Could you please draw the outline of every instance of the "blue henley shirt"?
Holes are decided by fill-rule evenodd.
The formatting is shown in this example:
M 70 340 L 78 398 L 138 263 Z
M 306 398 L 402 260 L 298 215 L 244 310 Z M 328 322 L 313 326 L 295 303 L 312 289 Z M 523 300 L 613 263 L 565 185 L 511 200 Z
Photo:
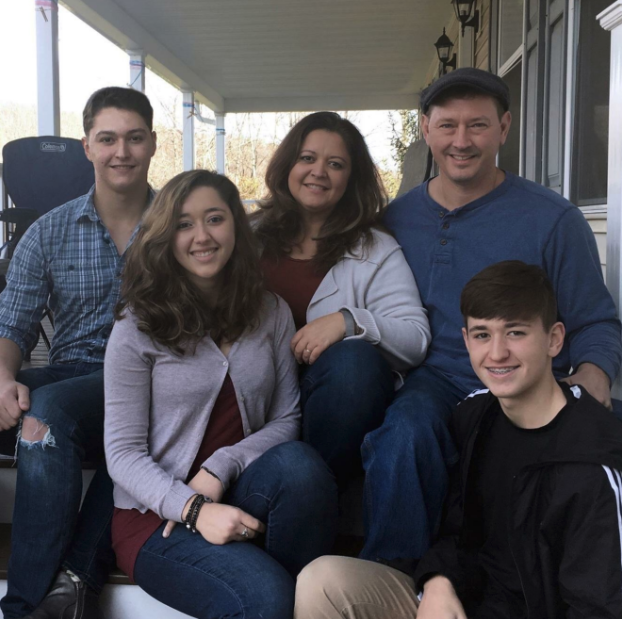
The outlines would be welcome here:
M 557 295 L 559 318 L 565 325 L 567 334 L 563 349 L 553 363 L 556 376 L 564 376 L 583 362 L 591 362 L 606 372 L 612 381 L 618 372 L 622 358 L 621 328 L 613 300 L 604 283 L 594 235 L 580 210 L 555 192 L 507 172 L 504 182 L 487 195 L 452 211 L 447 210 L 429 196 L 427 182 L 393 201 L 385 212 L 384 223 L 395 235 L 415 276 L 424 305 L 428 309 L 433 338 L 425 362 L 468 392 L 482 386 L 472 369 L 461 333 L 463 322 L 459 306 L 461 291 L 470 278 L 489 265 L 503 260 L 517 260 L 541 266 L 549 276 Z

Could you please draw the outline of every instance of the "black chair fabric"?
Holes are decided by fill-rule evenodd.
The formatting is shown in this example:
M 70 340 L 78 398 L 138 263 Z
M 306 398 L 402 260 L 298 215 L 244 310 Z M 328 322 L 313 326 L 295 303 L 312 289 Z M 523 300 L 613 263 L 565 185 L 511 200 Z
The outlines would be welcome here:
M 17 244 L 28 227 L 40 216 L 56 207 L 87 193 L 95 182 L 93 165 L 86 157 L 82 144 L 79 140 L 54 136 L 21 138 L 8 143 L 2 149 L 3 166 L 2 175 L 6 194 L 10 197 L 14 207 L 0 212 L 0 219 L 5 225 L 5 235 L 9 238 L 1 249 L 7 248 L 7 258 L 11 258 Z M 49 350 L 50 344 L 42 324 L 38 328 Z M 0 277 L 0 291 L 5 285 L 6 264 L 2 264 L 4 272 Z M 53 325 L 53 318 L 47 309 L 45 314 Z
M 2 175 L 6 190 L 16 208 L 34 209 L 40 215 L 88 192 L 94 182 L 94 172 L 92 163 L 86 158 L 82 144 L 79 140 L 54 136 L 21 138 L 8 143 L 2 149 L 3 167 Z

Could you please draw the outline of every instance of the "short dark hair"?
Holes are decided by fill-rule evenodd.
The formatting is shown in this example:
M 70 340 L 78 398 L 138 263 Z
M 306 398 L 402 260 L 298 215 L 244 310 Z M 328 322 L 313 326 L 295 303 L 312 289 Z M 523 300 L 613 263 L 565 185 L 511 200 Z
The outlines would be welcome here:
M 557 320 L 557 304 L 554 289 L 544 270 L 538 266 L 526 264 L 520 261 L 513 260 L 496 263 L 482 270 L 467 283 L 461 294 L 460 308 L 466 326 L 467 318 L 483 319 L 522 320 L 532 320 L 539 317 L 547 332 Z
M 451 100 L 468 100 L 478 98 L 488 98 L 492 99 L 497 110 L 498 118 L 501 119 L 505 113 L 506 110 L 501 100 L 493 95 L 485 92 L 477 88 L 466 85 L 457 85 L 446 89 L 437 95 L 432 102 L 431 101 L 425 115 L 429 116 L 433 108 L 437 106 L 442 106 Z
M 297 122 L 278 147 L 268 166 L 265 179 L 269 194 L 260 204 L 259 222 L 256 232 L 266 254 L 276 256 L 282 253 L 289 253 L 301 233 L 303 224 L 301 209 L 289 190 L 288 177 L 299 157 L 304 141 L 311 132 L 319 130 L 337 134 L 342 138 L 351 160 L 351 173 L 345 193 L 323 226 L 318 241 L 318 249 L 314 262 L 319 267 L 330 268 L 342 258 L 345 252 L 354 250 L 363 237 L 363 247 L 368 248 L 373 240 L 371 229 L 379 220 L 381 211 L 386 203 L 386 196 L 381 178 L 370 154 L 364 138 L 354 124 L 334 112 L 323 111 L 310 114 Z
M 141 116 L 150 131 L 153 131 L 153 109 L 146 95 L 143 93 L 134 89 L 113 86 L 101 88 L 92 94 L 87 102 L 83 111 L 83 129 L 87 137 L 94 124 L 95 118 L 99 112 L 106 108 L 114 108 L 136 112 Z

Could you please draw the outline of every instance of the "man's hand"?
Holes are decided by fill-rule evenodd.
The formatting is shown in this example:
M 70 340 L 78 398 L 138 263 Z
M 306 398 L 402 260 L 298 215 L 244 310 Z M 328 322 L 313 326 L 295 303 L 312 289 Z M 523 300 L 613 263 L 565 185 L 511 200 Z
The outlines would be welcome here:
M 293 336 L 291 343 L 291 349 L 295 356 L 298 363 L 305 363 L 312 365 L 322 353 L 333 344 L 344 339 L 346 330 L 345 321 L 343 315 L 339 312 L 335 312 L 312 321 L 308 323 Z
M 467 619 L 464 609 L 450 581 L 446 578 L 442 576 L 435 576 L 425 583 L 423 596 L 417 612 L 417 619 Z
M 582 363 L 572 375 L 560 381 L 572 385 L 578 385 L 582 386 L 597 400 L 610 410 L 612 409 L 610 389 L 610 380 L 606 373 L 597 366 L 591 363 Z
M 202 495 L 211 498 L 214 503 L 219 503 L 224 493 L 222 482 L 212 475 L 201 469 L 192 479 L 188 484 L 193 490 Z M 163 537 L 168 537 L 177 523 L 173 520 L 169 520 L 163 532 Z
M 9 429 L 17 425 L 23 413 L 29 410 L 30 406 L 29 391 L 28 387 L 11 379 L 7 379 L 0 382 L 0 431 Z

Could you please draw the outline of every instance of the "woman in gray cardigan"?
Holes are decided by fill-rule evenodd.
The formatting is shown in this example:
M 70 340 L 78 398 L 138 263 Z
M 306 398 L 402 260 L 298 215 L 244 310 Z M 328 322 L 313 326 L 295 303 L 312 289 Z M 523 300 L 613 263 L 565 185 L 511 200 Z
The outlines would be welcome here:
M 302 367 L 301 398 L 303 413 L 303 438 L 318 450 L 342 484 L 361 471 L 360 447 L 365 435 L 380 425 L 397 386 L 401 385 L 401 375 L 424 361 L 431 332 L 414 277 L 395 239 L 378 228 L 379 214 L 386 200 L 379 175 L 360 132 L 349 121 L 330 111 L 311 114 L 297 123 L 281 143 L 269 165 L 266 176 L 269 197 L 261 203 L 254 228 L 263 248 L 262 265 L 268 289 L 282 296 L 292 309 L 297 331 L 290 346 Z
M 153 597 L 193 617 L 292 617 L 295 576 L 306 563 L 332 549 L 336 519 L 336 489 L 328 468 L 311 448 L 298 441 L 300 417 L 296 363 L 288 345 L 294 332 L 290 309 L 279 297 L 263 290 L 251 232 L 236 188 L 227 178 L 203 170 L 178 174 L 158 194 L 129 253 L 123 281 L 122 300 L 108 346 L 105 363 L 105 445 L 108 468 L 114 483 L 113 543 L 119 565 Z

